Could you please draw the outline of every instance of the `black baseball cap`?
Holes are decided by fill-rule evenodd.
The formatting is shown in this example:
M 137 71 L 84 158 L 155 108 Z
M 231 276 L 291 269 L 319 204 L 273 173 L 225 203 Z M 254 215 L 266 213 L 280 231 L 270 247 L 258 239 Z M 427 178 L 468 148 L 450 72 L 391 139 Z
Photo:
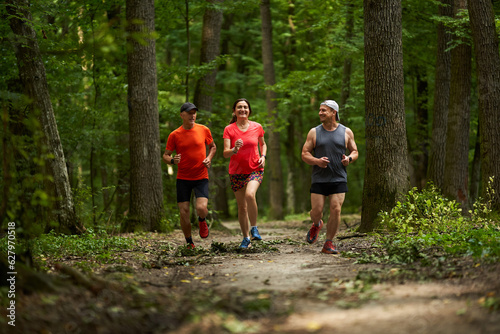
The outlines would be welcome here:
M 183 104 L 180 110 L 181 114 L 184 111 L 188 112 L 194 109 L 196 109 L 197 112 L 198 110 L 198 109 L 193 103 L 187 102 Z

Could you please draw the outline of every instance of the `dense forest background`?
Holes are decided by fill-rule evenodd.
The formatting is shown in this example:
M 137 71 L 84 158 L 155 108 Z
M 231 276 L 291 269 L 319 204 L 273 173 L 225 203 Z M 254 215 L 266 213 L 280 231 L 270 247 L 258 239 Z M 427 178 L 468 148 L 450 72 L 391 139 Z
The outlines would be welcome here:
M 57 179 L 48 163 L 56 157 L 51 142 L 46 140 L 40 107 L 30 107 L 36 99 L 26 91 L 20 60 L 22 38 L 15 34 L 13 3 L 30 12 L 33 20 L 19 20 L 35 32 L 62 149 L 74 207 L 76 232 L 83 226 L 119 231 L 145 226 L 147 230 L 167 230 L 177 227 L 178 221 L 175 187 L 175 169 L 159 162 L 169 133 L 180 125 L 179 108 L 186 101 L 194 102 L 200 109 L 196 122 L 209 126 L 218 148 L 210 173 L 211 198 L 209 205 L 213 220 L 236 217 L 236 205 L 228 183 L 227 160 L 222 157 L 222 132 L 230 120 L 232 103 L 243 96 L 251 102 L 253 112 L 251 119 L 263 125 L 270 148 L 264 181 L 258 193 L 260 216 L 275 219 L 309 211 L 310 167 L 301 161 L 300 152 L 308 130 L 319 124 L 318 107 L 323 99 L 334 99 L 340 104 L 340 122 L 353 130 L 360 154 L 359 160 L 348 168 L 349 191 L 342 212 L 360 213 L 367 203 L 366 176 L 369 141 L 377 136 L 367 135 L 368 128 L 381 125 L 385 116 L 371 112 L 366 104 L 368 87 L 384 88 L 386 82 L 368 79 L 367 61 L 384 62 L 383 54 L 367 59 L 366 36 L 368 1 L 355 0 L 191 1 L 177 0 L 152 2 L 141 22 L 141 1 L 109 0 L 39 0 L 35 1 L 5 1 L 0 8 L 3 19 L 0 24 L 1 72 L 0 91 L 2 121 L 0 217 L 4 226 L 9 220 L 28 225 L 36 234 L 61 224 Z M 396 101 L 404 114 L 403 134 L 407 147 L 399 157 L 387 152 L 391 159 L 400 161 L 408 169 L 406 191 L 413 187 L 423 188 L 431 181 L 452 195 L 467 210 L 485 192 L 486 184 L 482 181 L 479 127 L 479 80 L 466 1 L 405 0 L 401 2 L 401 34 L 391 35 L 385 42 L 402 45 L 402 100 Z M 135 145 L 143 140 L 155 141 L 158 134 L 160 142 L 151 162 L 137 158 Z M 151 218 L 153 223 L 140 225 L 143 211 L 161 213 Z M 437 121 L 439 108 L 450 109 L 450 117 Z M 465 156 L 465 168 L 451 167 L 450 161 L 460 161 L 459 156 Z M 136 195 L 142 191 L 161 198 L 161 203 Z M 464 64 L 457 65 L 459 57 L 452 58 L 453 50 L 460 50 Z M 462 127 L 446 127 L 454 118 L 462 120 Z M 500 10 L 500 1 L 491 1 L 496 15 Z M 157 172 L 141 174 L 144 170 L 161 168 L 161 178 Z M 444 152 L 446 144 L 464 144 Z M 133 28 L 155 23 L 150 29 Z M 440 63 L 447 68 L 443 79 Z M 451 110 L 467 111 L 455 116 Z M 152 56 L 154 61 L 141 68 Z M 449 90 L 443 94 L 443 81 Z M 380 146 L 375 153 L 384 156 Z M 140 184 L 147 178 L 152 184 Z M 497 34 L 500 21 L 495 19 Z M 388 165 L 387 176 L 394 165 Z

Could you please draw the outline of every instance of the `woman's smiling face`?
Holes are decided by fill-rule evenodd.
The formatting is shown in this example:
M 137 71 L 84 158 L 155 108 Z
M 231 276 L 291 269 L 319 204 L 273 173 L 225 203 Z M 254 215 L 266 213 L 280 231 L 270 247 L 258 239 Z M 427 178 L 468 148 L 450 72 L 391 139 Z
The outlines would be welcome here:
M 235 108 L 234 113 L 238 118 L 247 118 L 250 116 L 251 112 L 247 103 L 248 102 L 243 101 L 239 101 L 241 102 L 238 102 Z

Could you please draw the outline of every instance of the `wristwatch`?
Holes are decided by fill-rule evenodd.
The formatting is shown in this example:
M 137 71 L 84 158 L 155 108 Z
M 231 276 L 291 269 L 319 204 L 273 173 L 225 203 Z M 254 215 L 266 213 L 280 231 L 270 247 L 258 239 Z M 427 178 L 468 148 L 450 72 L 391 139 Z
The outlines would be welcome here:
M 349 162 L 352 162 L 352 158 L 353 157 L 349 156 Z
M 175 165 L 175 162 L 173 157 L 171 160 L 171 164 L 174 165 Z

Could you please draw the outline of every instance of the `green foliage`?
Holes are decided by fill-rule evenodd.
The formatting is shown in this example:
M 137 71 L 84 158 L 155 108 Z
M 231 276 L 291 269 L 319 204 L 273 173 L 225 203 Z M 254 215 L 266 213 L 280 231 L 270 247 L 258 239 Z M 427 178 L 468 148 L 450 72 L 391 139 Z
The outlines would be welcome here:
M 273 42 L 276 85 L 265 87 L 262 73 L 261 44 L 261 24 L 258 0 L 246 0 L 215 3 L 199 0 L 189 1 L 189 13 L 183 0 L 155 2 L 156 45 L 161 148 L 165 145 L 168 134 L 180 124 L 178 108 L 187 99 L 192 99 L 197 79 L 217 68 L 217 83 L 212 95 L 213 103 L 211 112 L 199 110 L 198 121 L 209 126 L 219 149 L 212 166 L 227 166 L 229 160 L 221 158 L 222 132 L 230 117 L 232 101 L 244 96 L 251 101 L 254 111 L 252 119 L 263 124 L 268 136 L 269 120 L 265 97 L 265 89 L 273 89 L 277 94 L 279 121 L 274 126 L 281 134 L 283 175 L 301 163 L 300 150 L 307 131 L 319 123 L 317 116 L 317 102 L 325 97 L 339 100 L 343 87 L 344 61 L 349 60 L 351 65 L 349 97 L 340 113 L 342 123 L 353 129 L 360 154 L 358 162 L 349 167 L 349 191 L 342 210 L 346 212 L 358 212 L 361 205 L 364 171 L 365 150 L 363 5 L 363 1 L 277 0 L 272 3 Z M 49 0 L 39 0 L 31 4 L 30 10 L 45 66 L 52 102 L 67 163 L 79 218 L 84 224 L 113 231 L 121 224 L 128 207 L 129 156 L 126 59 L 127 41 L 125 2 L 92 0 L 65 2 Z M 0 128 L 0 133 L 11 142 L 3 154 L 15 162 L 4 171 L 0 165 L 2 179 L 11 173 L 13 180 L 3 201 L 7 204 L 7 217 L 34 225 L 39 232 L 51 223 L 50 211 L 55 199 L 45 184 L 49 179 L 43 165 L 46 159 L 39 130 L 33 129 L 36 118 L 32 115 L 20 121 L 29 130 L 22 134 Z M 439 1 L 403 1 L 403 38 L 408 139 L 414 153 L 422 151 L 417 147 L 415 107 L 414 94 L 417 74 L 425 74 L 429 86 L 425 94 L 428 108 L 432 101 L 436 47 L 436 22 L 443 22 L 454 35 L 468 40 L 470 36 L 467 11 L 461 12 L 458 18 L 444 19 L 436 16 Z M 8 41 L 13 35 L 6 19 L 0 25 L 1 36 L 6 36 L 0 46 L 2 52 L 0 92 L 2 107 L 23 110 L 17 106 L 22 98 L 14 51 Z M 224 21 L 221 36 L 221 56 L 209 63 L 200 63 L 201 38 L 205 8 L 214 7 L 223 11 Z M 166 219 L 160 224 L 165 231 L 178 227 L 175 204 L 175 175 L 163 174 Z M 259 192 L 259 211 L 266 212 L 268 206 L 269 180 L 266 176 Z M 295 182 L 296 207 L 310 199 L 300 182 Z M 289 136 L 296 137 L 292 155 L 286 155 Z M 429 217 L 427 222 L 421 217 L 418 224 L 432 226 L 436 217 Z M 408 231 L 418 231 L 415 221 L 408 221 Z M 353 19 L 352 34 L 348 34 L 349 17 Z M 17 120 L 10 120 L 9 126 L 17 126 Z M 190 40 L 188 44 L 186 23 L 189 27 Z M 5 6 L 0 6 L 1 13 L 5 15 Z
M 486 202 L 482 200 L 475 204 L 470 217 L 461 217 L 461 211 L 457 202 L 449 200 L 441 196 L 437 188 L 431 185 L 420 192 L 413 188 L 406 196 L 406 201 L 398 203 L 390 213 L 380 212 L 381 224 L 390 233 L 379 235 L 379 241 L 384 254 L 366 256 L 362 256 L 358 261 L 372 262 L 373 257 L 393 263 L 410 263 L 420 260 L 428 260 L 433 254 L 443 252 L 449 256 L 469 256 L 486 261 L 498 261 L 500 257 L 500 223 L 492 219 L 491 203 L 493 191 L 491 179 L 487 191 L 489 198 Z
M 494 218 L 495 214 L 492 209 L 493 203 L 495 196 L 495 191 L 493 187 L 494 181 L 494 176 L 491 176 L 487 185 L 485 193 L 486 193 L 486 198 L 484 199 L 480 197 L 473 205 L 473 210 L 469 211 L 470 216 L 472 221 L 477 224 L 487 226 L 495 224 Z
M 70 256 L 101 256 L 103 259 L 108 254 L 116 250 L 130 249 L 136 247 L 136 241 L 132 238 L 108 235 L 105 231 L 95 232 L 89 228 L 87 232 L 81 235 L 59 235 L 53 232 L 42 235 L 33 242 L 32 252 L 34 256 L 44 257 L 59 258 Z
M 493 292 L 488 294 L 488 295 L 479 299 L 479 304 L 483 307 L 487 309 L 492 312 L 495 311 L 499 311 L 500 309 L 500 298 L 496 297 Z
M 465 223 L 463 216 L 462 218 L 460 205 L 455 201 L 449 200 L 445 198 L 440 194 L 438 189 L 431 183 L 421 191 L 416 188 L 411 189 L 406 196 L 404 202 L 397 202 L 396 206 L 389 212 L 381 212 L 379 215 L 381 219 L 381 225 L 388 230 L 403 234 L 436 231 L 445 231 L 451 228 L 461 228 Z

